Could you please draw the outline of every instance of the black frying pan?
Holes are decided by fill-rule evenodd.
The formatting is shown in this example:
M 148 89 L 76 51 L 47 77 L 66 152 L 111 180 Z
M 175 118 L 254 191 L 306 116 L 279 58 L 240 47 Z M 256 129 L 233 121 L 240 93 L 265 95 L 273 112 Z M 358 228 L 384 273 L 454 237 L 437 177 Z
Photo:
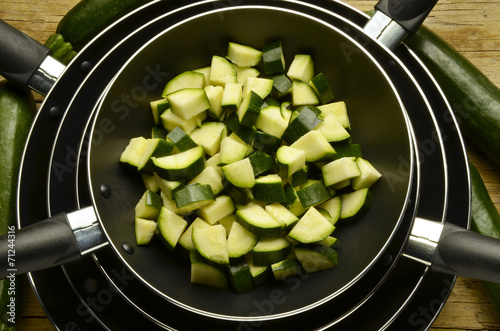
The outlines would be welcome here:
M 119 167 L 118 157 L 130 138 L 139 135 L 148 135 L 151 124 L 148 107 L 149 101 L 158 98 L 163 86 L 160 81 L 187 69 L 206 66 L 212 54 L 224 55 L 227 42 L 231 40 L 260 47 L 268 40 L 281 39 L 285 47 L 285 54 L 291 55 L 300 52 L 310 52 L 332 83 L 338 99 L 347 101 L 356 141 L 363 145 L 365 156 L 385 175 L 398 175 L 400 179 L 397 184 L 383 179 L 372 189 L 376 198 L 369 214 L 361 221 L 353 225 L 339 228 L 337 234 L 343 246 L 339 249 L 340 266 L 336 269 L 309 276 L 284 304 L 269 314 L 274 317 L 314 307 L 346 290 L 366 273 L 382 255 L 408 212 L 408 196 L 418 177 L 413 173 L 401 173 L 401 160 L 407 160 L 412 168 L 417 168 L 411 130 L 404 108 L 388 76 L 377 62 L 374 54 L 370 54 L 358 43 L 333 26 L 318 19 L 322 14 L 307 5 L 281 1 L 273 2 L 259 2 L 260 7 L 248 7 L 244 4 L 216 6 L 219 2 L 204 4 L 207 10 L 199 16 L 187 19 L 172 13 L 172 20 L 160 36 L 153 36 L 120 72 L 103 93 L 103 97 L 92 121 L 92 143 L 89 148 L 89 180 L 94 206 L 70 214 L 71 220 L 87 213 L 92 217 L 96 215 L 102 231 L 98 236 L 106 235 L 106 240 L 124 263 L 146 284 L 160 295 L 186 308 L 225 318 L 246 318 L 256 307 L 250 303 L 264 301 L 277 289 L 290 288 L 293 284 L 268 284 L 242 296 L 189 284 L 189 271 L 183 263 L 173 258 L 159 245 L 141 247 L 126 247 L 134 244 L 133 221 L 133 207 L 143 191 L 142 183 Z M 64 224 L 66 216 L 62 215 L 59 221 L 42 223 L 47 234 L 28 235 L 28 227 L 18 232 L 18 271 L 31 271 L 65 262 L 77 258 L 80 254 L 69 229 Z M 47 260 L 37 257 L 43 246 L 51 253 L 69 250 L 70 258 L 50 255 Z M 66 234 L 49 241 L 49 245 L 38 243 L 39 239 L 60 234 L 53 229 L 61 227 Z M 159 77 L 158 85 L 144 83 L 152 77 Z M 34 243 L 24 254 L 21 243 Z M 22 269 L 23 258 L 35 264 Z M 132 97 L 133 104 L 123 102 L 124 94 Z M 385 52 L 381 46 L 373 45 L 377 50 Z

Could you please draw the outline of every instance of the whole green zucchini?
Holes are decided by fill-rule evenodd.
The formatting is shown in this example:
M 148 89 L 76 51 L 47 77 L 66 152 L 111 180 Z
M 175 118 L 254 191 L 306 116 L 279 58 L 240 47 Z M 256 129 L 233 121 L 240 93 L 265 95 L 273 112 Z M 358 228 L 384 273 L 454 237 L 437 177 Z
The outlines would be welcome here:
M 78 51 L 93 38 L 105 28 L 118 19 L 135 9 L 152 0 L 82 0 L 69 11 L 62 19 L 59 23 L 56 32 L 62 35 L 65 41 L 71 44 L 74 50 Z
M 474 231 L 484 235 L 500 239 L 500 214 L 492 201 L 481 177 L 479 173 L 472 163 L 469 162 L 470 167 L 471 187 L 471 229 Z M 498 309 L 500 309 L 500 284 L 487 282 L 484 282 L 490 295 Z
M 416 54 L 431 72 L 442 89 L 456 116 L 462 131 L 497 164 L 500 165 L 500 89 L 474 65 L 445 41 L 427 27 L 422 26 L 414 36 L 406 38 L 405 42 Z
M 36 111 L 36 106 L 34 98 L 31 92 L 21 90 L 6 81 L 0 82 L 0 236 L 12 230 L 16 223 L 16 197 L 18 178 L 20 163 L 24 148 Z M 0 330 L 13 330 L 13 318 L 15 318 L 15 310 L 19 310 L 19 304 L 16 300 L 16 294 L 18 294 L 21 286 L 15 277 L 0 280 Z

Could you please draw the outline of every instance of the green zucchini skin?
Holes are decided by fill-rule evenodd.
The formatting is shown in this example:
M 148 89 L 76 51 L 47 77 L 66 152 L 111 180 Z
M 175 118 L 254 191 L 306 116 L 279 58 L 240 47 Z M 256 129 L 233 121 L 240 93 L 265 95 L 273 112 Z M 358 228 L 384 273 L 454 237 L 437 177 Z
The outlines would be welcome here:
M 469 161 L 471 184 L 471 229 L 474 231 L 484 235 L 500 239 L 500 214 L 492 201 L 490 196 L 480 175 L 476 168 Z M 499 310 L 500 308 L 500 284 L 487 282 L 484 283 L 493 301 Z
M 27 137 L 29 133 L 36 111 L 36 106 L 34 98 L 31 92 L 24 91 L 3 80 L 0 84 L 0 234 L 7 234 L 9 226 L 15 226 L 16 222 L 16 198 L 18 175 L 20 167 L 20 163 Z M 8 315 L 9 309 L 7 306 L 14 294 L 11 287 L 11 282 L 9 278 L 0 280 L 0 330 L 14 330 L 13 326 L 8 320 L 12 316 Z M 18 294 L 20 290 L 20 284 L 16 278 L 15 294 Z
M 70 43 L 75 51 L 79 51 L 94 37 L 113 22 L 127 14 L 133 10 L 150 1 L 147 0 L 82 0 L 70 10 L 68 12 L 59 23 L 56 32 L 62 35 L 65 41 Z
M 423 25 L 414 36 L 406 38 L 405 42 L 416 54 L 431 72 L 442 89 L 452 108 L 461 129 L 480 149 L 498 165 L 500 165 L 500 89 L 474 65 L 449 44 L 428 28 Z

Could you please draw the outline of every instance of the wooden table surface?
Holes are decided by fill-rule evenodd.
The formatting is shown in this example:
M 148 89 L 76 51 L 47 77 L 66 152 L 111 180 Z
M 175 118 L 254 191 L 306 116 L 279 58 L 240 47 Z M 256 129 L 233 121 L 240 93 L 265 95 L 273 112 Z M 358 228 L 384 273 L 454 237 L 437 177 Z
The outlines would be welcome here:
M 440 0 L 425 23 L 461 52 L 485 73 L 500 87 L 500 0 Z M 457 282 L 444 308 L 430 330 L 500 330 L 500 310 L 496 310 L 482 282 L 459 277 Z M 78 0 L 0 0 L 0 18 L 42 43 L 55 31 L 57 24 L 66 12 L 76 4 Z M 16 326 L 18 330 L 50 330 L 54 329 L 32 291 L 25 277 L 22 277 L 24 288 L 19 315 L 20 319 Z M 494 202 L 500 211 L 500 168 L 487 159 L 475 146 L 467 142 L 467 148 L 470 158 L 480 172 Z M 368 10 L 373 8 L 376 0 L 348 0 L 347 3 L 360 10 Z

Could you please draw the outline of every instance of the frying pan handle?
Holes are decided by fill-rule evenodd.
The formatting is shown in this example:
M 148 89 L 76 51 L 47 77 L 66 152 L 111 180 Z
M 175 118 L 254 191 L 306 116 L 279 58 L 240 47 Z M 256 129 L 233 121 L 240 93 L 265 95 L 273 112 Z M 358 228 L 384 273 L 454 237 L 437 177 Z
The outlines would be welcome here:
M 28 87 L 44 95 L 48 93 L 53 84 L 65 68 L 65 66 L 49 56 L 50 50 L 46 47 L 0 19 L 0 74 L 8 80 L 20 87 L 24 88 Z
M 9 276 L 23 274 L 29 272 L 46 269 L 80 259 L 84 255 L 92 252 L 108 244 L 103 233 L 100 229 L 97 217 L 92 207 L 88 207 L 69 213 L 61 213 L 50 218 L 16 230 L 12 227 L 6 235 L 0 237 L 0 280 Z
M 381 0 L 376 4 L 375 9 L 385 14 L 405 29 L 408 33 L 412 34 L 416 32 L 428 15 L 437 2 L 437 0 Z
M 80 257 L 80 252 L 67 218 L 67 214 L 59 214 L 47 220 L 35 223 L 31 225 L 15 231 L 12 229 L 5 235 L 0 238 L 0 264 L 2 267 L 0 271 L 0 278 L 3 279 L 12 274 L 18 275 L 33 271 L 45 269 L 75 260 Z
M 449 223 L 446 223 L 443 230 L 432 265 L 432 270 L 491 282 L 500 283 L 500 240 L 479 234 L 465 229 Z

